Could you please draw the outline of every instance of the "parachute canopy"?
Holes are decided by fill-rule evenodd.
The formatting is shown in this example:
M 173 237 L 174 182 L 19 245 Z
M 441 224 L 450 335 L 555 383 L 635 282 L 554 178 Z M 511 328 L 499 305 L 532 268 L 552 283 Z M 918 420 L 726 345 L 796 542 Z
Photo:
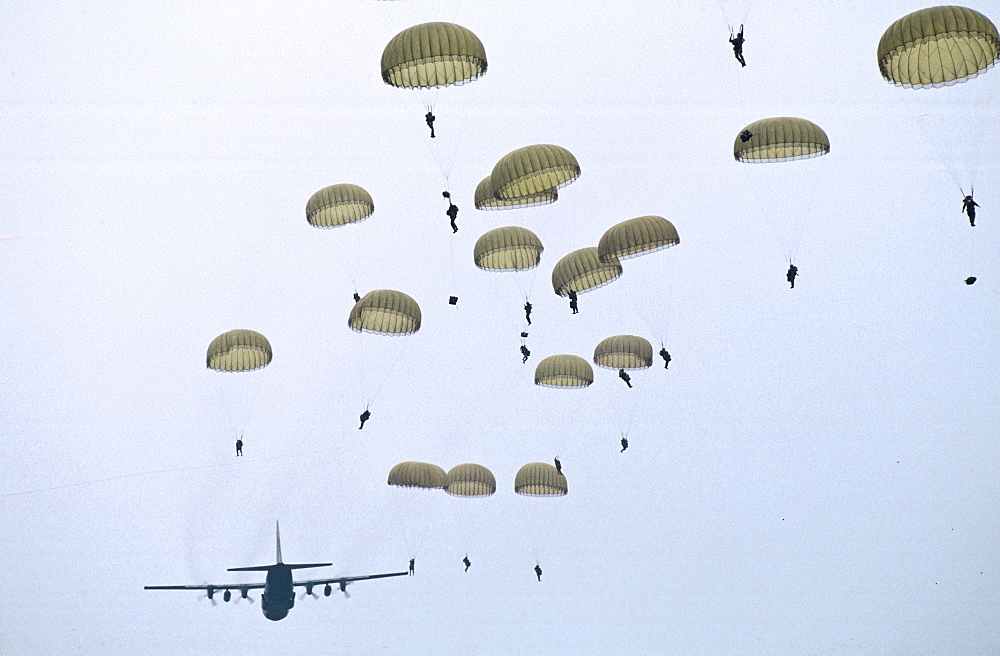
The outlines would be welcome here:
M 534 384 L 546 387 L 563 388 L 581 388 L 589 386 L 594 380 L 593 370 L 590 364 L 578 355 L 560 354 L 546 357 L 538 363 L 534 376 Z
M 572 252 L 560 259 L 553 268 L 552 275 L 553 289 L 557 295 L 566 296 L 571 291 L 582 293 L 596 289 L 615 280 L 622 275 L 623 267 L 617 259 L 609 255 L 606 262 L 600 261 L 597 247 L 587 247 Z
M 391 290 L 376 290 L 368 293 L 357 302 L 352 309 L 348 321 L 349 328 L 359 332 L 367 332 L 391 336 L 412 334 L 419 330 L 421 322 L 421 310 L 413 298 L 402 292 Z
M 508 226 L 495 229 L 484 233 L 477 241 L 474 248 L 474 262 L 478 268 L 493 271 L 517 271 L 531 269 L 539 264 L 543 246 L 538 237 L 531 231 L 522 227 Z
M 442 468 L 430 463 L 411 461 L 406 461 L 395 465 L 389 472 L 387 483 L 393 486 L 409 488 L 436 489 L 444 488 L 447 484 L 447 475 Z
M 992 67 L 1000 57 L 1000 35 L 992 22 L 979 12 L 967 8 L 954 6 L 938 6 L 917 11 L 900 18 L 887 29 L 880 40 L 877 51 L 879 70 L 884 78 L 895 85 L 910 88 L 923 88 L 947 86 L 972 79 Z
M 566 149 L 558 146 L 542 144 L 524 147 L 511 152 L 499 160 L 490 176 L 495 197 L 501 200 L 520 199 L 553 192 L 558 188 L 567 185 L 579 177 L 581 170 L 576 158 Z
M 492 495 L 496 490 L 496 483 L 495 478 L 491 471 L 482 465 L 468 463 L 457 465 L 448 471 L 445 489 L 447 493 L 455 496 L 476 497 Z
M 515 478 L 514 489 L 516 493 L 527 496 L 565 496 L 568 490 L 566 478 L 552 465 L 547 463 L 533 462 L 522 466 L 517 473 Z
M 485 210 L 513 209 L 553 203 L 558 199 L 558 192 L 554 189 L 527 196 L 505 199 L 497 198 L 494 193 L 492 181 L 492 176 L 487 176 L 477 186 L 474 197 L 475 209 Z
M 643 337 L 631 335 L 617 335 L 602 340 L 595 349 L 593 359 L 594 363 L 601 367 L 611 369 L 644 369 L 652 366 L 653 350 L 651 343 Z
M 222 334 L 215 338 L 209 345 L 206 359 L 208 368 L 219 371 L 235 372 L 240 371 L 250 371 L 264 367 L 272 361 L 272 348 L 266 337 L 256 331 L 245 329 L 235 329 Z
M 627 220 L 614 225 L 603 234 L 597 248 L 599 259 L 603 262 L 609 258 L 626 259 L 673 246 L 679 243 L 679 236 L 671 222 L 661 217 L 650 215 Z
M 736 138 L 734 145 L 734 156 L 737 161 L 753 163 L 789 161 L 816 157 L 829 153 L 830 143 L 826 134 L 819 126 L 805 119 L 786 117 L 778 117 L 759 120 L 748 125 Z M 750 137 L 744 140 L 748 133 Z
M 435 22 L 417 25 L 404 30 L 391 39 L 383 51 L 381 62 L 381 72 L 384 83 L 401 88 L 432 88 L 453 85 L 459 85 L 475 80 L 487 71 L 487 60 L 484 46 L 477 36 L 466 28 L 451 23 Z
M 313 194 L 306 205 L 306 218 L 311 225 L 321 228 L 330 228 L 360 221 L 368 217 L 373 213 L 374 205 L 372 198 L 366 190 L 359 186 L 345 183 L 326 187 Z

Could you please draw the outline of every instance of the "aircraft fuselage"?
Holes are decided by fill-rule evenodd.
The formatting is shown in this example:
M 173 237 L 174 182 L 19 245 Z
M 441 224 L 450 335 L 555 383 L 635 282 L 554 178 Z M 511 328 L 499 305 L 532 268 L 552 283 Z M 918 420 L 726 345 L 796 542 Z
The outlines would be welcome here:
M 295 597 L 291 568 L 282 564 L 278 564 L 271 567 L 267 572 L 264 591 L 261 596 L 261 607 L 264 615 L 268 620 L 277 621 L 286 617 L 290 609 L 294 607 Z

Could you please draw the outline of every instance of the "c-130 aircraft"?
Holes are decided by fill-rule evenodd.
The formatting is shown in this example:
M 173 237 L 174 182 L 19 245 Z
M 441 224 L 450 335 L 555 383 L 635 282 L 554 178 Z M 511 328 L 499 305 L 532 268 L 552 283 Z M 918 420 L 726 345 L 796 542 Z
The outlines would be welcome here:
M 357 581 L 408 575 L 407 571 L 379 574 L 318 579 L 294 582 L 291 570 L 298 569 L 332 566 L 332 563 L 286 564 L 282 560 L 280 538 L 280 527 L 276 521 L 276 563 L 271 565 L 230 568 L 226 571 L 267 571 L 265 582 L 261 584 L 249 583 L 155 586 L 143 586 L 147 590 L 205 590 L 210 600 L 218 590 L 224 591 L 223 598 L 225 602 L 230 601 L 233 589 L 240 591 L 242 599 L 248 598 L 248 591 L 254 589 L 263 589 L 261 596 L 261 609 L 267 619 L 277 621 L 285 618 L 295 602 L 294 587 L 305 587 L 307 594 L 312 595 L 314 586 L 324 586 L 324 596 L 330 596 L 332 592 L 332 585 L 336 584 L 346 595 L 346 586 L 350 583 Z

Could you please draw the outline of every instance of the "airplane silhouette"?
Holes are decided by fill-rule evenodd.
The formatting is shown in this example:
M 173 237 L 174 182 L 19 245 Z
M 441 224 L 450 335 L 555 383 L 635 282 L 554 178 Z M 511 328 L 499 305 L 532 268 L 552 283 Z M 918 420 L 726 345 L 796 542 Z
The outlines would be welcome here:
M 263 571 L 267 573 L 263 584 L 249 583 L 157 586 L 143 586 L 147 590 L 205 590 L 209 599 L 213 599 L 215 592 L 222 590 L 224 602 L 229 602 L 234 590 L 240 591 L 241 598 L 248 599 L 248 591 L 252 589 L 263 589 L 261 596 L 261 608 L 264 615 L 268 620 L 277 621 L 283 619 L 295 603 L 294 587 L 306 587 L 306 593 L 312 595 L 314 586 L 324 586 L 324 596 L 331 596 L 333 583 L 337 585 L 344 594 L 348 584 L 356 581 L 408 575 L 407 571 L 390 573 L 318 579 L 303 581 L 293 581 L 292 570 L 299 569 L 331 566 L 332 563 L 287 564 L 282 561 L 280 538 L 280 527 L 276 521 L 276 563 L 271 565 L 230 568 L 226 571 Z

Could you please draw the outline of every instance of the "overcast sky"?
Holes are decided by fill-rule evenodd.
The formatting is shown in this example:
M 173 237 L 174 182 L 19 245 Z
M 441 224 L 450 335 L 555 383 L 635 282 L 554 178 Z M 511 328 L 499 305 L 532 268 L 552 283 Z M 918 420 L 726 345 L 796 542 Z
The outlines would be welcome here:
M 0 241 L 0 644 L 3 653 L 256 653 L 278 649 L 333 653 L 936 654 L 999 652 L 998 478 L 1000 262 L 997 71 L 959 86 L 922 92 L 894 87 L 881 79 L 874 56 L 880 35 L 895 19 L 927 5 L 911 2 L 485 2 L 337 0 L 323 3 L 4 3 L 0 10 L 0 234 L 20 239 Z M 378 72 L 382 48 L 400 30 L 425 21 L 456 22 L 479 35 L 490 61 L 484 78 L 434 94 L 437 139 L 429 139 L 420 93 L 387 87 Z M 257 604 L 213 604 L 195 592 L 143 591 L 143 585 L 257 581 L 260 573 L 227 573 L 225 568 L 273 563 L 275 520 L 281 521 L 285 561 L 336 563 L 314 577 L 401 571 L 416 556 L 416 577 L 356 583 L 349 598 L 302 599 L 282 622 L 267 622 Z M 679 246 L 626 262 L 622 279 L 585 295 L 575 316 L 549 283 L 553 264 L 620 221 L 649 213 L 670 219 L 680 234 Z M 550 206 L 489 213 L 473 209 L 473 189 L 504 153 L 539 142 L 568 148 L 583 170 Z M 633 391 L 605 369 L 585 391 L 548 390 L 532 385 L 533 366 L 547 354 L 570 353 L 590 359 L 597 341 L 622 332 L 664 343 L 674 360 L 636 376 Z M 788 166 L 735 163 L 732 142 L 748 122 L 773 116 L 807 117 L 830 135 L 831 154 Z M 523 299 L 511 275 L 480 272 L 472 263 L 473 244 L 484 231 L 504 225 L 528 226 L 546 245 L 538 270 L 518 276 L 534 304 L 527 365 L 518 351 Z M 485 464 L 499 481 L 495 496 L 472 500 L 390 490 L 385 475 L 403 460 Z M 421 304 L 424 326 L 411 338 L 360 337 L 346 327 L 353 291 L 402 290 Z M 271 366 L 247 375 L 221 375 L 204 368 L 208 342 L 233 327 L 263 332 L 275 350 Z M 315 190 L 347 181 L 372 194 L 376 213 L 362 224 L 324 231 L 306 224 L 304 207 Z M 570 490 L 561 500 L 528 499 L 512 493 L 518 467 L 560 456 Z M 733 58 L 727 22 L 746 21 L 745 70 Z M 975 229 L 960 212 L 962 190 L 974 184 L 980 211 Z M 461 209 L 456 234 L 447 226 L 445 188 Z M 789 290 L 785 241 L 792 244 L 800 276 Z M 356 427 L 372 385 L 380 387 L 363 432 Z M 998 21 L 1000 4 L 969 5 Z M 236 460 L 232 443 L 242 429 L 245 457 Z

